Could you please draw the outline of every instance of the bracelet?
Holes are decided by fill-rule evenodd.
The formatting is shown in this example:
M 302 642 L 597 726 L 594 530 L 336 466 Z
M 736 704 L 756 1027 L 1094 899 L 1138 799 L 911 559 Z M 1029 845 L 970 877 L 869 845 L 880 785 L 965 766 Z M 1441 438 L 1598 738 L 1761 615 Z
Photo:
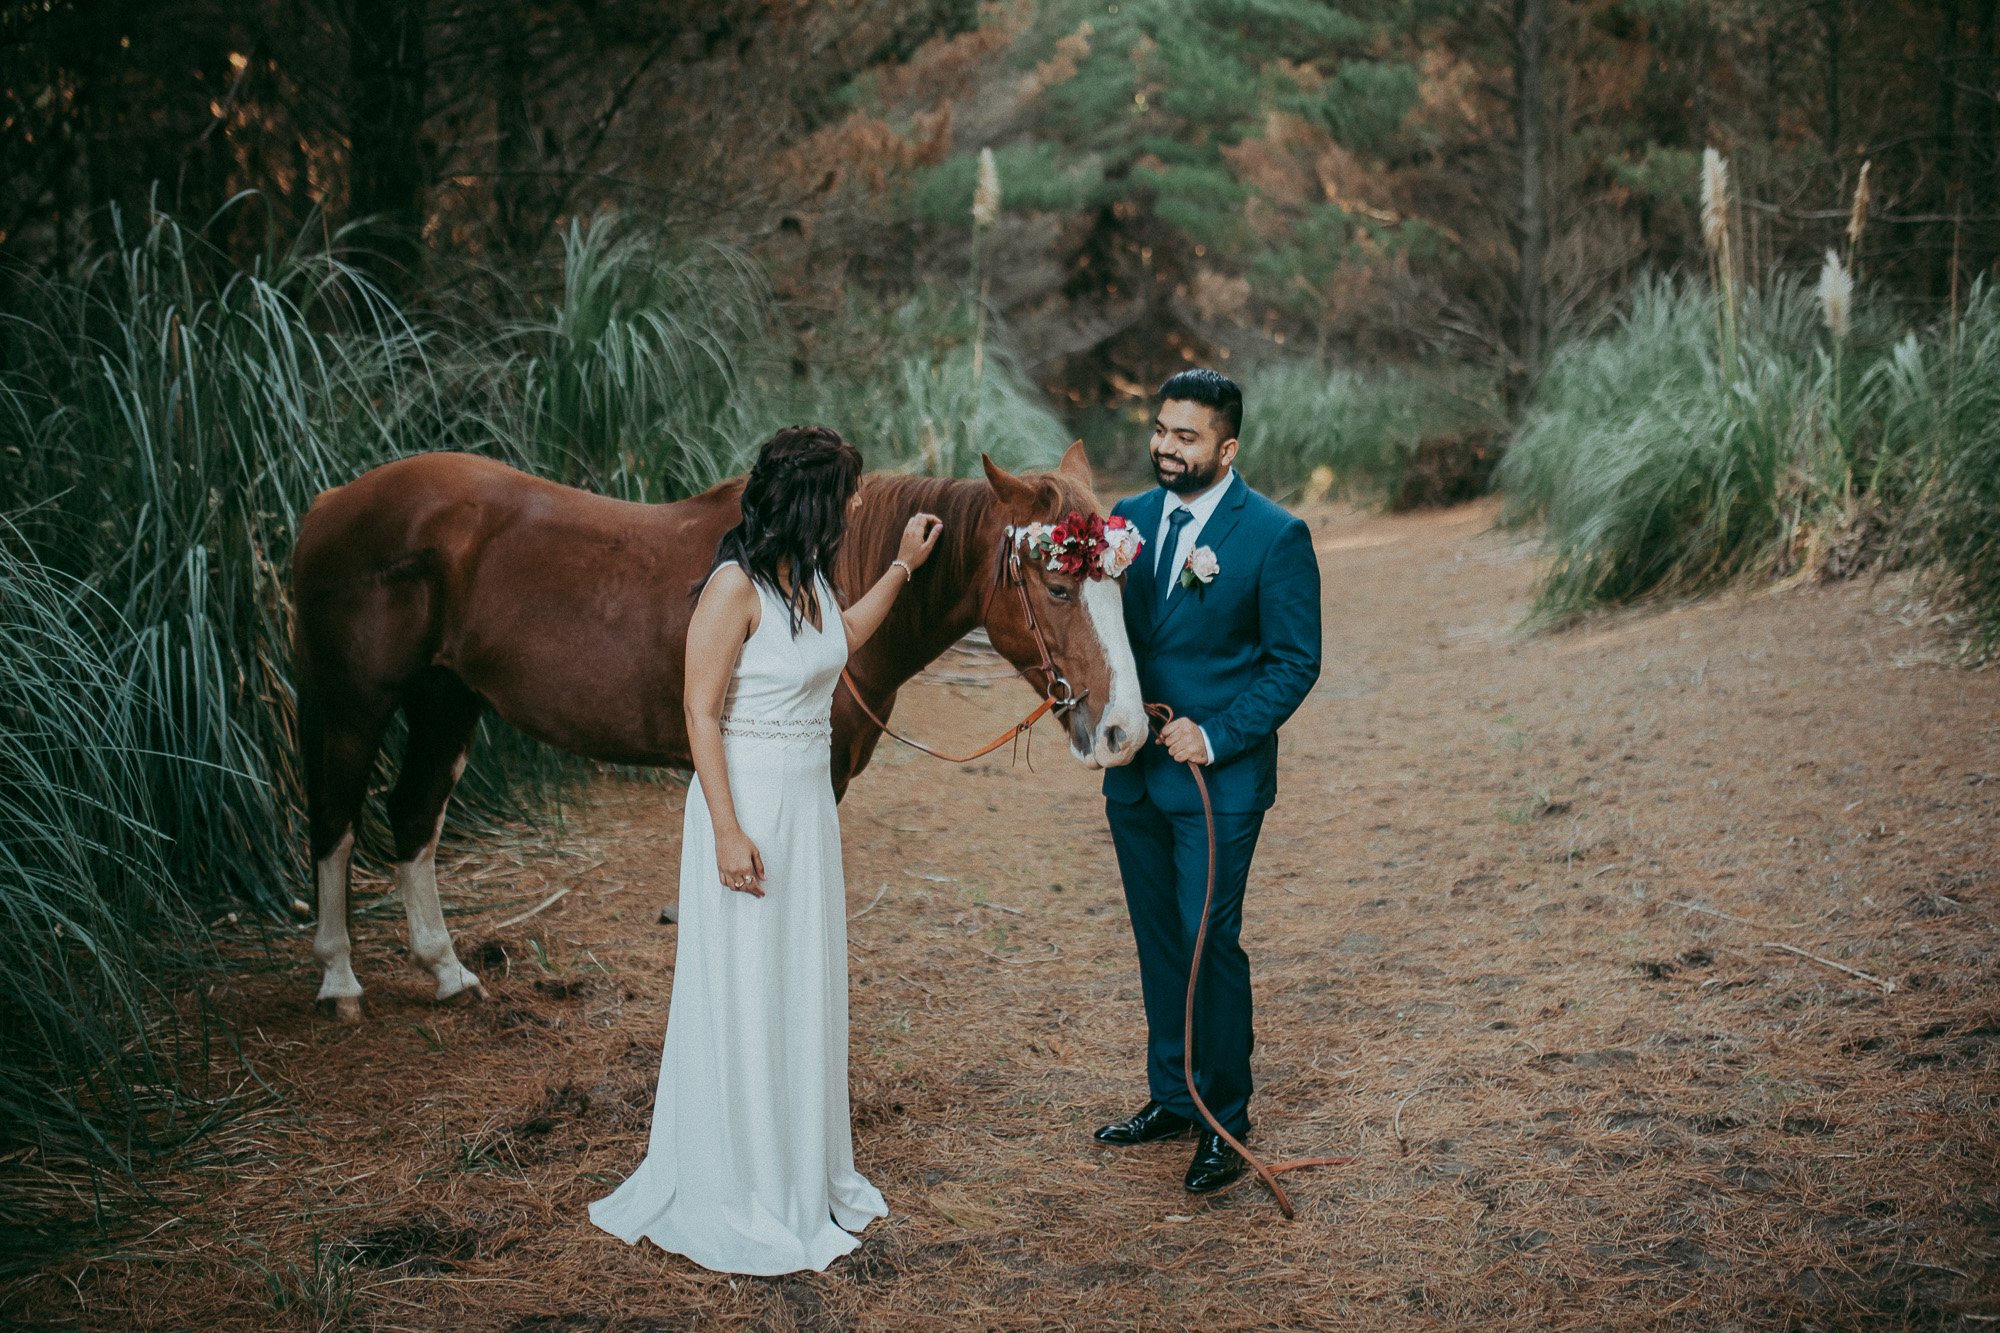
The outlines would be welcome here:
M 906 583 L 914 580 L 914 572 L 911 566 L 905 561 L 900 558 L 891 560 L 890 565 L 891 568 L 900 567 L 904 570 L 906 577 Z

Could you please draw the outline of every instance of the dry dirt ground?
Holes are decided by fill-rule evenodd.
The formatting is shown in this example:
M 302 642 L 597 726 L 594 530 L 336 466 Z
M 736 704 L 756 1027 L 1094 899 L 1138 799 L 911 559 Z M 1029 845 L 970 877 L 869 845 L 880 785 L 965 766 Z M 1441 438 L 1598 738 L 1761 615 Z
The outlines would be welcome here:
M 1186 1144 L 1105 1151 L 1088 1130 L 1144 1099 L 1135 962 L 1094 781 L 1045 736 L 1033 772 L 1000 756 L 956 769 L 891 748 L 847 800 L 856 1151 L 894 1212 L 825 1275 L 733 1280 L 594 1232 L 583 1210 L 640 1159 L 666 1010 L 676 931 L 654 923 L 676 874 L 681 787 L 606 783 L 542 843 L 468 851 L 447 884 L 462 948 L 493 990 L 488 1005 L 436 1007 L 406 961 L 395 903 L 364 899 L 358 939 L 371 1013 L 358 1029 L 320 1022 L 304 933 L 243 980 L 244 1047 L 282 1097 L 234 1121 L 157 1191 L 136 1227 L 11 1285 L 0 1314 L 31 1325 L 224 1329 L 343 1327 L 466 1330 L 1164 1328 L 1982 1328 L 2000 1320 L 2000 676 L 1945 665 L 1938 632 L 1898 583 L 1767 589 L 1537 636 L 1519 631 L 1537 557 L 1480 506 L 1401 518 L 1312 510 L 1325 580 L 1327 669 L 1285 737 L 1281 802 L 1267 826 L 1245 913 L 1258 1007 L 1256 1145 L 1272 1156 L 1352 1152 L 1355 1164 L 1290 1176 L 1300 1215 L 1288 1223 L 1254 1182 L 1207 1201 L 1181 1193 Z M 949 741 L 990 734 L 1031 700 L 1025 687 L 953 660 L 898 712 L 912 732 Z

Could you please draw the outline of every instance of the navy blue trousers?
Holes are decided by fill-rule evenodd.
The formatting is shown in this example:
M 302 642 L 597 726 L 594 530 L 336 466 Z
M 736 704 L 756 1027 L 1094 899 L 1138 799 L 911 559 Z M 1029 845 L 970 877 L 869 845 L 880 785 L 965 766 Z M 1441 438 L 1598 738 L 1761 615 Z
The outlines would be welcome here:
M 1182 1071 L 1187 984 L 1206 886 L 1208 844 L 1203 815 L 1165 813 L 1148 799 L 1132 804 L 1107 799 L 1107 812 L 1136 941 L 1149 1037 L 1147 1071 L 1150 1097 L 1180 1115 L 1196 1117 Z M 1205 1103 L 1224 1127 L 1239 1137 L 1249 1133 L 1248 1104 L 1251 1093 L 1252 1005 L 1248 958 L 1239 941 L 1244 892 L 1264 815 L 1216 814 L 1217 878 L 1202 969 L 1197 984 L 1194 1043 L 1196 1084 Z

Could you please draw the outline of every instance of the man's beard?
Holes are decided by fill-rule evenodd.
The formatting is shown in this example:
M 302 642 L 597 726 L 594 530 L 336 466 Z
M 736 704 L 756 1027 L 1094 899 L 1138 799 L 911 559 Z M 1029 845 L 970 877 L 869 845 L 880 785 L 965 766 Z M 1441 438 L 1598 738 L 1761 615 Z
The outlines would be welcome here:
M 1153 462 L 1156 480 L 1159 485 L 1177 495 L 1200 493 L 1214 483 L 1220 472 L 1220 458 L 1212 459 L 1206 469 L 1190 463 L 1182 472 L 1170 474 L 1162 469 L 1159 458 L 1155 455 Z

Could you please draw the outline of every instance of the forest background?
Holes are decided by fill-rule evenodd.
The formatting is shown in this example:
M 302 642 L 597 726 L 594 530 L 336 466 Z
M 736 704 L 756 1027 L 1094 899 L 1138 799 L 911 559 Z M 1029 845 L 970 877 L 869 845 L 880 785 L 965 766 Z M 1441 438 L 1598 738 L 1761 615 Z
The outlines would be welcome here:
M 313 494 L 401 452 L 464 447 L 631 499 L 670 500 L 729 474 L 775 425 L 828 420 L 882 466 L 965 474 L 984 450 L 1013 466 L 1047 461 L 1074 434 L 1113 475 L 1139 475 L 1152 385 L 1185 364 L 1215 364 L 1247 384 L 1243 468 L 1261 487 L 1411 505 L 1503 486 L 1515 518 L 1547 529 L 1544 613 L 1704 588 L 1737 575 L 1838 576 L 1905 563 L 1929 572 L 1977 654 L 2000 625 L 2000 320 L 1984 281 L 2000 251 L 2000 3 L 1986 0 L 872 0 L 4 0 L 0 14 L 0 892 L 14 924 L 0 940 L 0 1059 L 23 1074 L 0 1090 L 0 1154 L 127 1168 L 222 1113 L 203 979 L 224 913 L 277 922 L 294 912 L 302 843 L 285 658 L 284 560 Z M 545 809 L 575 766 L 497 733 L 455 819 L 517 819 Z

